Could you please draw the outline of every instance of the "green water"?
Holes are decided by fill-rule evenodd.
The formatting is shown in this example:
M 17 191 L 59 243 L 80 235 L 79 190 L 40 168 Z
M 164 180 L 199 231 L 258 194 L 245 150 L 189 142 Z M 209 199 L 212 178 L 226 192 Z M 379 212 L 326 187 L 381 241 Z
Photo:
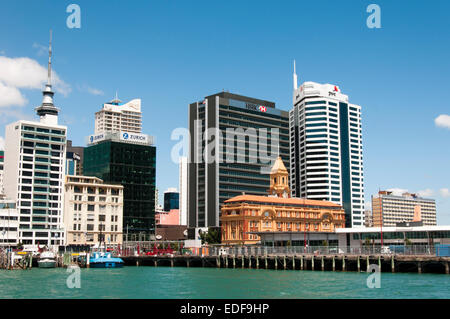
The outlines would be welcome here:
M 339 272 L 238 269 L 163 267 L 125 267 L 121 269 L 81 269 L 80 278 L 81 288 L 67 288 L 66 281 L 69 274 L 66 269 L 48 269 L 16 270 L 12 271 L 0 270 L 0 298 L 149 298 L 153 299 L 164 298 L 197 298 L 201 299 L 220 298 L 373 298 L 450 298 L 450 276 L 437 274 L 381 273 L 381 287 L 370 289 L 366 284 L 368 273 Z

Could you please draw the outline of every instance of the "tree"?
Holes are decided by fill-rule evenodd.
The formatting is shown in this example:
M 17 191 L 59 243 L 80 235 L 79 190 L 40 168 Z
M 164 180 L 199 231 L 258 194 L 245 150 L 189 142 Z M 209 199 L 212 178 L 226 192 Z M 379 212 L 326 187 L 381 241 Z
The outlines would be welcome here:
M 409 246 L 413 244 L 412 243 L 410 239 L 406 238 L 405 239 L 405 245 Z
M 18 250 L 22 250 L 23 248 L 23 244 L 24 243 L 20 242 L 17 244 L 17 248 Z
M 220 228 L 214 227 L 209 227 L 207 232 L 199 232 L 200 237 L 202 242 L 202 245 L 206 243 L 209 244 L 220 244 L 221 242 L 221 233 Z

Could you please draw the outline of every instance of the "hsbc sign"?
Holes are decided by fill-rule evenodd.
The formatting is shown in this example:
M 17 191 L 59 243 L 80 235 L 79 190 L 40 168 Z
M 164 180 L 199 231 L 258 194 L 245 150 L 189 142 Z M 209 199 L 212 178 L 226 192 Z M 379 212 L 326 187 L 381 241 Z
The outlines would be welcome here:
M 267 111 L 267 107 L 262 105 L 259 105 L 251 103 L 246 103 L 246 107 L 247 109 L 256 111 L 265 112 Z

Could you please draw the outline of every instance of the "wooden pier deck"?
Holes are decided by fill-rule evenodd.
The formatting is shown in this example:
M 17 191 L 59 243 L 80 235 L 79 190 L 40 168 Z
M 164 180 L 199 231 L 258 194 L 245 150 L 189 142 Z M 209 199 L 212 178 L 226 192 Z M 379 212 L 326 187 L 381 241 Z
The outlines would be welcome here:
M 334 271 L 367 271 L 370 265 L 377 265 L 381 272 L 402 272 L 435 273 L 449 274 L 450 261 L 450 257 L 422 256 L 388 255 L 278 255 L 256 256 L 235 256 L 229 255 L 227 256 L 152 256 L 126 256 L 122 257 L 126 266 L 149 266 L 158 267 L 162 266 L 175 267 L 203 267 L 257 269 L 288 270 Z

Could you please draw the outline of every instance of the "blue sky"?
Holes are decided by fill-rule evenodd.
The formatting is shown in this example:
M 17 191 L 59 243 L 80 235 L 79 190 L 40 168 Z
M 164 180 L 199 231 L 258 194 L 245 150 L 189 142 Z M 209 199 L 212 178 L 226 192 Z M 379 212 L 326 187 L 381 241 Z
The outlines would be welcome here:
M 378 189 L 396 188 L 422 192 L 437 200 L 438 224 L 450 224 L 450 168 L 450 125 L 447 117 L 441 117 L 442 126 L 436 126 L 435 119 L 440 115 L 450 115 L 448 97 L 449 77 L 450 25 L 448 21 L 450 2 L 442 1 L 193 1 L 0 1 L 0 56 L 6 57 L 3 62 L 25 56 L 45 67 L 47 58 L 42 46 L 47 46 L 49 28 L 53 29 L 53 66 L 59 78 L 54 102 L 61 108 L 61 123 L 69 126 L 69 137 L 77 145 L 85 145 L 85 137 L 94 131 L 94 114 L 103 103 L 112 99 L 116 90 L 123 101 L 141 97 L 143 109 L 143 132 L 156 136 L 157 154 L 157 185 L 161 193 L 169 187 L 178 187 L 178 166 L 171 161 L 170 152 L 175 142 L 169 139 L 174 128 L 187 126 L 187 104 L 225 89 L 231 92 L 274 101 L 279 109 L 290 110 L 292 98 L 292 61 L 296 58 L 299 81 L 313 81 L 339 85 L 344 94 L 348 94 L 351 103 L 362 105 L 366 203 Z M 8 82 L 0 73 L 0 92 L 10 92 L 0 97 L 0 136 L 4 136 L 4 125 L 20 118 L 34 118 L 34 109 L 41 101 L 42 69 L 37 68 L 38 80 L 34 81 L 32 76 Z M 66 7 L 71 3 L 77 3 L 81 9 L 81 29 L 68 29 Z M 368 29 L 366 7 L 373 2 L 381 7 L 381 29 Z

